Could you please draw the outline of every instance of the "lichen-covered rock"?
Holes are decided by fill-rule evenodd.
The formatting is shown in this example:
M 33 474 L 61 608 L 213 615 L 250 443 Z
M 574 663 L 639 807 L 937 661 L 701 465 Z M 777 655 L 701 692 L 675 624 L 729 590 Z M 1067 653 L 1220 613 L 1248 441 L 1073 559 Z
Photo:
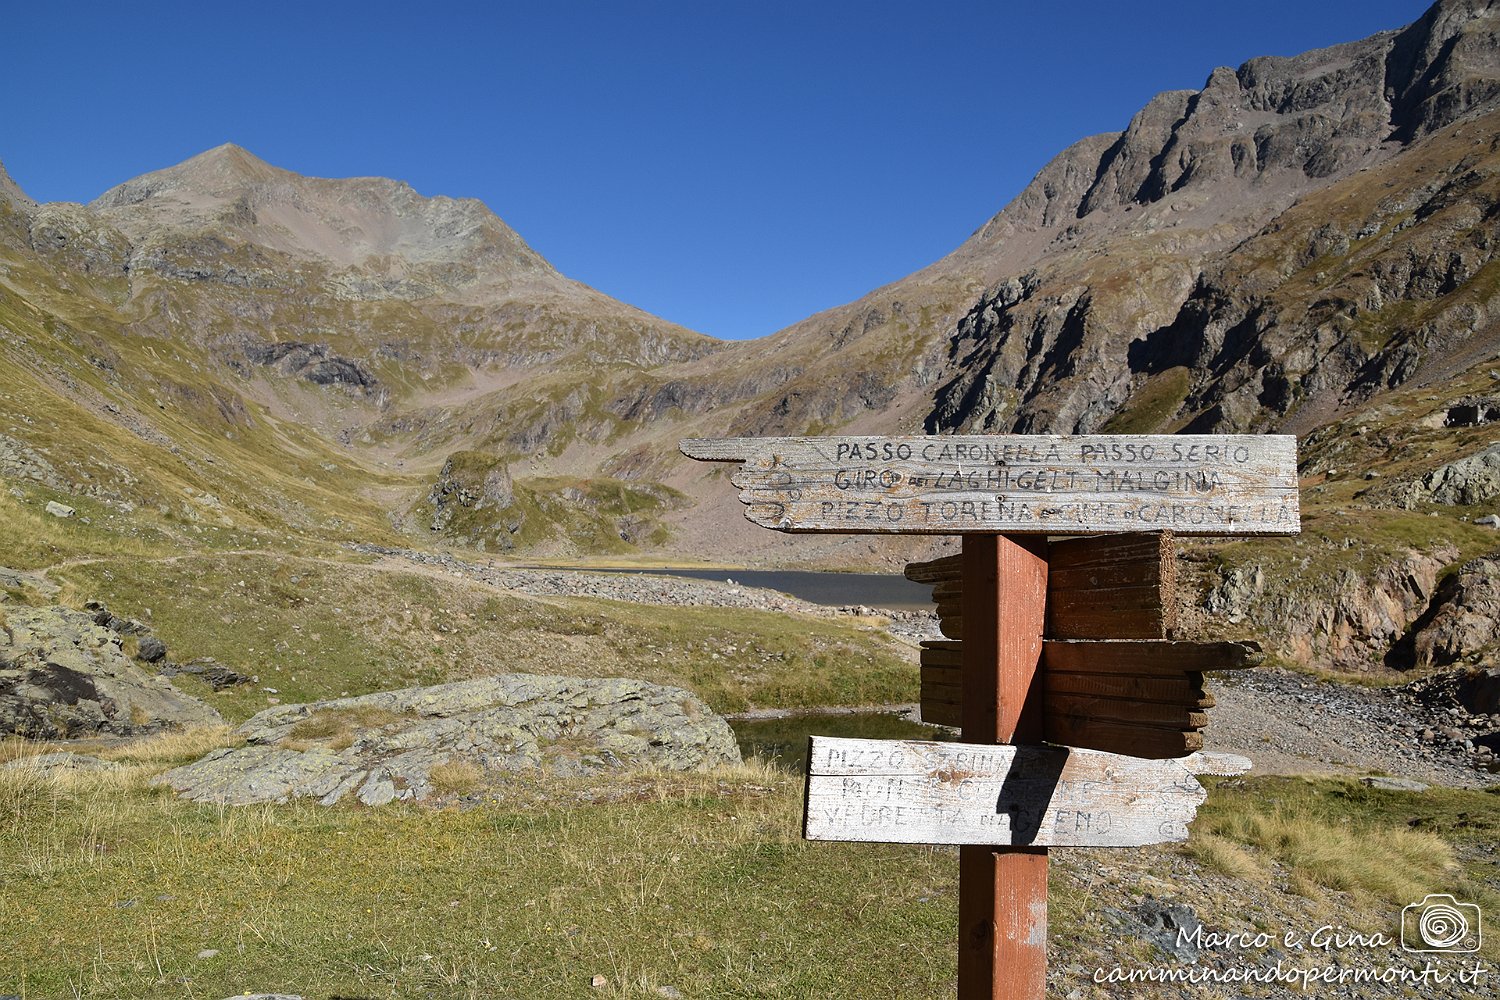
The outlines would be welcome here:
M 248 745 L 215 751 L 198 762 L 167 772 L 155 780 L 196 801 L 245 804 L 311 797 L 329 805 L 349 795 L 369 806 L 396 800 L 421 801 L 446 791 L 463 791 L 520 771 L 578 775 L 614 768 L 641 767 L 687 770 L 740 759 L 736 743 L 726 722 L 685 690 L 624 678 L 592 679 L 536 675 L 504 675 L 423 688 L 413 688 L 308 704 L 280 706 L 259 713 L 238 729 Z
M 180 726 L 217 724 L 222 721 L 217 712 L 200 700 L 175 689 L 166 679 L 149 675 L 134 667 L 122 651 L 119 634 L 95 622 L 93 614 L 61 607 L 7 608 L 5 623 L 0 628 L 0 733 L 40 739 L 71 738 L 100 734 L 137 735 Z
M 1500 444 L 1495 444 L 1482 451 L 1439 467 L 1422 479 L 1421 486 L 1426 498 L 1436 503 L 1469 505 L 1485 503 L 1500 497 Z
M 46 774 L 51 774 L 62 771 L 87 772 L 117 770 L 121 765 L 95 757 L 68 752 L 57 752 L 18 758 L 0 765 L 0 770 L 24 770 Z

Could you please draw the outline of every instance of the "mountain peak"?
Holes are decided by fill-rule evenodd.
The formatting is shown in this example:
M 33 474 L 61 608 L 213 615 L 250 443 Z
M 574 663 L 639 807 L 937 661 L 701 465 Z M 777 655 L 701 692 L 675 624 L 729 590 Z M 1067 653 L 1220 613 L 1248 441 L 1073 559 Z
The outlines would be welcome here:
M 176 165 L 142 175 L 107 191 L 89 206 L 94 209 L 103 210 L 141 203 L 171 192 L 232 198 L 254 189 L 298 176 L 288 171 L 275 167 L 236 144 L 225 143 L 198 154 Z
M 239 145 L 232 143 L 224 143 L 197 155 L 174 168 L 168 168 L 197 177 L 214 176 L 251 182 L 263 181 L 289 173 L 273 166 Z
M 225 143 L 171 167 L 145 174 L 107 191 L 89 206 L 137 241 L 167 240 L 207 231 L 304 260 L 320 261 L 340 269 L 374 270 L 383 278 L 408 277 L 414 267 L 428 271 L 428 277 L 410 287 L 432 289 L 437 285 L 508 282 L 524 277 L 562 280 L 555 270 L 484 204 L 476 200 L 421 196 L 406 182 L 377 177 L 311 178 L 270 164 L 234 143 Z
M 1084 139 L 1058 154 L 1014 201 L 982 227 L 959 252 L 990 251 L 1019 232 L 1047 229 L 1077 233 L 1088 227 L 1122 223 L 1124 211 L 1177 214 L 1153 220 L 1158 227 L 1215 225 L 1229 215 L 1264 218 L 1308 192 L 1374 164 L 1463 117 L 1482 113 L 1500 104 L 1500 74 L 1495 68 L 1500 45 L 1500 5 L 1491 0 L 1441 0 L 1406 28 L 1295 55 L 1255 57 L 1236 69 L 1215 68 L 1201 90 L 1158 93 L 1120 132 Z M 1140 225 L 1140 214 L 1129 216 L 1129 226 Z

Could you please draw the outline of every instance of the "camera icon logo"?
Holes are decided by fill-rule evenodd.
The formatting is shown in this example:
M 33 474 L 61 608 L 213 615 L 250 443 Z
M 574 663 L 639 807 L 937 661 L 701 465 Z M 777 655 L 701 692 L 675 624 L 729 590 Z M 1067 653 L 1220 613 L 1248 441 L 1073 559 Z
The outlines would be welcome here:
M 1479 905 L 1460 902 L 1451 894 L 1429 894 L 1420 902 L 1411 904 L 1402 909 L 1401 932 L 1401 947 L 1408 952 L 1470 953 L 1478 951 L 1482 942 L 1482 914 Z

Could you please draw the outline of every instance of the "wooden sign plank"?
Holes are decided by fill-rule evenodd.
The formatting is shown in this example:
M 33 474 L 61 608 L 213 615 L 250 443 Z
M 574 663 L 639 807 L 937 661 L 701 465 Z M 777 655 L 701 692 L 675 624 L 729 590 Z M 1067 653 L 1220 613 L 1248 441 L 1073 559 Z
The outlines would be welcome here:
M 1049 714 L 1047 721 L 1052 738 L 1067 745 L 1086 743 L 1092 748 L 1135 758 L 1168 760 L 1182 757 L 1204 747 L 1203 735 L 1195 730 L 1180 730 L 1097 720 L 1077 720 Z
M 906 578 L 914 582 L 932 584 L 955 583 L 961 580 L 962 572 L 960 554 L 931 560 L 906 564 L 904 574 Z
M 1127 723 L 1185 730 L 1198 730 L 1208 725 L 1208 716 L 1205 709 L 1190 703 L 1168 704 L 1119 700 L 1086 695 L 1054 695 L 1047 700 L 1046 710 L 1050 717 L 1064 717 L 1078 721 L 1092 720 Z
M 1044 640 L 1042 673 L 1044 737 L 1049 742 L 1151 758 L 1180 757 L 1202 746 L 1201 730 L 1209 723 L 1206 713 L 1215 701 L 1203 688 L 1203 669 L 1248 669 L 1264 658 L 1256 643 L 1216 642 L 1195 643 L 1158 640 Z M 934 724 L 959 725 L 963 716 L 963 641 L 930 640 L 921 644 L 920 701 L 922 719 Z
M 924 696 L 919 707 L 920 718 L 923 722 L 933 725 L 949 726 L 956 729 L 961 727 L 962 720 L 961 709 L 961 701 L 946 702 L 933 698 L 929 698 Z
M 1178 761 L 1193 774 L 1207 774 L 1223 776 L 1235 776 L 1247 773 L 1254 767 L 1252 761 L 1244 756 L 1222 751 L 1204 751 L 1195 752 Z
M 1202 642 L 1147 640 L 1079 640 L 1069 641 L 1049 640 L 1044 643 L 1044 661 L 1048 671 L 1146 675 L 1180 675 L 1184 673 L 1254 668 L 1265 660 L 1258 642 Z
M 1143 760 L 1095 751 L 1054 748 L 811 737 L 804 836 L 814 840 L 914 843 L 1122 847 L 1181 841 L 1207 793 L 1186 768 L 1172 760 Z
M 1044 667 L 1051 672 L 1178 676 L 1186 673 L 1253 668 L 1264 662 L 1264 654 L 1257 642 L 1202 642 L 1155 640 L 1048 640 L 1042 644 Z M 920 646 L 920 662 L 925 666 L 957 666 L 962 663 L 963 643 L 959 640 L 926 640 Z
M 1177 626 L 1176 562 L 1171 532 L 1080 537 L 1050 542 L 1046 634 L 1051 639 L 1150 639 L 1171 637 Z M 931 585 L 941 633 L 955 640 L 963 636 L 961 571 L 955 556 L 907 565 L 906 578 Z
M 681 450 L 691 458 L 744 463 L 732 478 L 751 522 L 788 532 L 1086 535 L 1165 530 L 1191 535 L 1295 534 L 1300 531 L 1294 435 L 987 435 L 983 436 L 877 437 L 861 436 L 683 440 Z
M 1043 675 L 1046 694 L 1085 694 L 1157 702 L 1182 703 L 1186 701 L 1200 702 L 1204 696 L 1201 674 L 1170 676 L 1142 676 L 1088 673 L 1067 673 L 1048 671 Z

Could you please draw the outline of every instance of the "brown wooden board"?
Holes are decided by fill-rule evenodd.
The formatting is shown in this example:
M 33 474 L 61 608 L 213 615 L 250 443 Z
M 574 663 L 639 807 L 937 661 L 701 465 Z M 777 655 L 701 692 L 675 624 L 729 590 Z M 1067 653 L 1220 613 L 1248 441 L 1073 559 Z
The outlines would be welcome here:
M 1050 542 L 1046 635 L 1050 638 L 1075 639 L 1146 639 L 1170 637 L 1176 628 L 1176 567 L 1172 533 L 1136 533 L 1068 539 Z M 962 638 L 962 580 L 957 564 L 950 558 L 908 565 L 907 577 L 931 585 L 941 633 L 952 638 Z
M 957 728 L 961 727 L 961 707 L 959 703 L 947 703 L 936 701 L 930 701 L 924 697 L 920 706 L 919 713 L 922 721 L 929 724 Z
M 1046 694 L 1081 694 L 1177 704 L 1188 702 L 1195 704 L 1204 697 L 1201 673 L 1172 676 L 1141 676 L 1089 673 L 1068 673 L 1048 671 L 1043 674 Z
M 1205 726 L 1199 716 L 1216 705 L 1212 694 L 1187 684 L 1180 689 L 1184 694 L 1179 700 L 1149 701 L 1127 696 L 1123 697 L 1067 691 L 1051 693 L 1046 701 L 1049 707 L 1056 703 L 1076 715 L 1087 713 L 1102 720 L 1119 721 L 1146 720 L 1170 713 L 1176 713 L 1187 720 L 1183 728 Z M 952 681 L 955 671 L 947 667 L 923 667 L 920 687 L 923 711 L 929 704 L 956 706 L 962 703 L 962 686 Z M 1080 707 L 1080 702 L 1086 702 L 1097 707 L 1095 712 Z
M 1203 748 L 1203 735 L 1196 731 L 1183 731 L 1096 720 L 1080 721 L 1048 714 L 1049 740 L 1069 746 L 1087 745 L 1092 748 L 1144 759 L 1166 759 L 1179 758 Z
M 1283 435 L 988 435 L 984 436 L 877 437 L 860 436 L 683 440 L 682 452 L 700 460 L 743 462 L 732 478 L 751 522 L 788 532 L 1084 535 L 1166 530 L 1189 535 L 1297 534 L 1299 527 L 1295 436 Z
M 1264 656 L 1258 644 L 1251 642 L 1200 642 L 1149 640 L 1130 641 L 1086 640 L 1065 641 L 1048 639 L 1044 645 L 1044 666 L 1050 672 L 1073 672 L 1144 675 L 1180 675 L 1184 673 L 1252 668 L 1263 662 Z
M 812 737 L 804 823 L 808 840 L 1048 846 L 1135 846 L 1186 840 L 1188 826 L 1207 794 L 1193 776 L 1176 761 L 1145 760 L 1094 751 L 1057 748 Z
M 910 581 L 935 585 L 946 582 L 955 582 L 961 580 L 961 555 L 953 555 L 932 560 L 907 564 L 904 574 Z
M 1055 672 L 1177 676 L 1208 671 L 1252 668 L 1263 662 L 1264 656 L 1258 644 L 1253 642 L 1201 642 L 1154 640 L 1048 640 L 1042 643 L 1044 669 Z M 921 644 L 919 658 L 924 666 L 960 665 L 963 656 L 962 642 L 957 640 L 940 641 L 928 640 Z
M 1207 711 L 1194 703 L 1159 703 L 1105 698 L 1096 696 L 1055 694 L 1047 699 L 1046 710 L 1050 717 L 1065 717 L 1078 721 L 1090 720 L 1126 723 L 1184 730 L 1203 729 L 1208 723 Z

